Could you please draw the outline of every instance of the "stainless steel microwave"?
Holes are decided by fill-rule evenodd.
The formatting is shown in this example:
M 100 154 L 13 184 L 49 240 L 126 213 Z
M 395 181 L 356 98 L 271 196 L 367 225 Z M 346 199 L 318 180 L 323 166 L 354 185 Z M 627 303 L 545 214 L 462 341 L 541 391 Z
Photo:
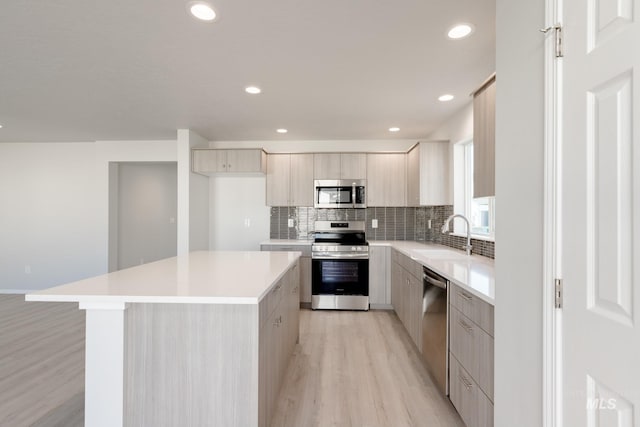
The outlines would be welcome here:
M 366 180 L 314 180 L 314 208 L 366 208 Z

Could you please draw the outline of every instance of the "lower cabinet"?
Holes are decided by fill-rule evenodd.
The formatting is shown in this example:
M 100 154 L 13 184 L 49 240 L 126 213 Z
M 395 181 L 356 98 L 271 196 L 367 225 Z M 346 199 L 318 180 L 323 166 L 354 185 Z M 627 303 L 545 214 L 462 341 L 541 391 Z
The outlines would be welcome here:
M 422 312 L 423 298 L 422 265 L 394 249 L 392 249 L 391 276 L 391 303 L 395 311 L 417 347 L 420 351 L 422 347 Z
M 478 427 L 493 426 L 494 355 L 494 344 L 493 331 L 494 307 L 455 285 L 451 285 L 449 292 L 450 296 L 449 319 L 450 347 L 450 399 L 468 427 Z
M 300 244 L 274 243 L 272 244 L 261 244 L 261 251 L 294 251 L 301 252 L 300 265 L 301 274 L 300 279 L 300 289 L 299 291 L 300 297 L 299 303 L 311 304 L 311 285 L 312 275 L 311 252 L 311 243 L 307 244 Z
M 388 246 L 369 246 L 369 297 L 371 308 L 389 308 L 391 301 L 390 277 L 389 264 L 390 252 L 391 248 Z
M 259 336 L 259 426 L 267 427 L 274 413 L 283 378 L 289 362 L 290 357 L 299 338 L 299 320 L 300 264 L 298 263 L 288 271 L 263 299 L 259 306 L 260 329 Z

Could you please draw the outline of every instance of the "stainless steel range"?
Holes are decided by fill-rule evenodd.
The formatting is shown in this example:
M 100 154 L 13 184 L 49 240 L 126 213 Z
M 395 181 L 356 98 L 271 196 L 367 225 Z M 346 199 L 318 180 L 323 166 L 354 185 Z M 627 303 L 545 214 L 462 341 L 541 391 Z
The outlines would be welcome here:
M 316 221 L 315 226 L 315 238 L 312 247 L 312 309 L 363 310 L 369 310 L 369 247 L 365 237 L 365 223 L 361 221 Z

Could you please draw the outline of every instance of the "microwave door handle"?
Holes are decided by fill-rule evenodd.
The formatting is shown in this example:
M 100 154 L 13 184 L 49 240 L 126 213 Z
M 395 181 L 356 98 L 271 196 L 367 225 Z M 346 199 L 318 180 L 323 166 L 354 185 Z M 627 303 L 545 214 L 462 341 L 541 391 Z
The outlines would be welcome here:
M 352 207 L 355 208 L 356 206 L 356 184 L 354 181 L 352 184 Z

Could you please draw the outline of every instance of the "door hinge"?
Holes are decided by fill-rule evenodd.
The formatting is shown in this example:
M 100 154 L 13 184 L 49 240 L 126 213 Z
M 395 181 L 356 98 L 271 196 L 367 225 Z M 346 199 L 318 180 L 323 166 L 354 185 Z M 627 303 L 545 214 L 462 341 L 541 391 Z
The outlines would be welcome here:
M 554 283 L 555 287 L 555 308 L 562 308 L 563 304 L 563 280 L 561 279 L 555 279 Z
M 559 23 L 554 26 L 547 27 L 539 30 L 545 34 L 552 30 L 554 31 L 555 43 L 555 57 L 558 58 L 563 57 L 563 33 L 562 27 Z

